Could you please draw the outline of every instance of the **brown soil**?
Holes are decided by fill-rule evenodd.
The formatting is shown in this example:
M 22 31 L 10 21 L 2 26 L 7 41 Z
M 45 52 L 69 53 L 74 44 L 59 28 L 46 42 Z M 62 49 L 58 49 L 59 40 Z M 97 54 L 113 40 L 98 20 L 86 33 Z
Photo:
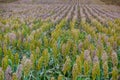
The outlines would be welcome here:
M 120 7 L 120 0 L 100 0 L 102 1 L 109 5 L 112 5 L 110 4 L 115 5 L 119 5 Z

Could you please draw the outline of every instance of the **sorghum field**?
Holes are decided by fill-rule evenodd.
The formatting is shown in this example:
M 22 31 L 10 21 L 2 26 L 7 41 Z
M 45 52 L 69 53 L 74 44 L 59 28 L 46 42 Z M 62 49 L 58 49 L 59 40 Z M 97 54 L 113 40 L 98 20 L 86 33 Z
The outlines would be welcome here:
M 0 2 L 0 80 L 120 80 L 120 7 L 115 5 L 106 5 L 105 3 L 98 0 L 19 0 L 15 1 L 11 0 L 13 2 L 7 3 Z

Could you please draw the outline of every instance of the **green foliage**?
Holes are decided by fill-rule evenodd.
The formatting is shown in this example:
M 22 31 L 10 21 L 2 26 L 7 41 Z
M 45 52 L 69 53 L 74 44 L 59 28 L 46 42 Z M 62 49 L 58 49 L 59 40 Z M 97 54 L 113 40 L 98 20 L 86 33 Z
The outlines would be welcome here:
M 105 26 L 98 22 L 92 23 L 90 24 L 86 22 L 80 22 L 82 23 L 78 24 L 75 22 L 69 21 L 71 22 L 67 22 L 66 19 L 61 20 L 60 22 L 56 24 L 50 21 L 34 20 L 33 19 L 32 26 L 27 24 L 29 20 L 25 22 L 20 22 L 19 18 L 15 19 L 10 18 L 6 19 L 0 19 L 1 24 L 5 25 L 1 28 L 5 28 L 6 23 L 12 24 L 11 25 L 11 26 L 7 28 L 7 30 L 1 35 L 0 36 L 0 79 L 3 79 L 5 75 L 5 72 L 8 66 L 10 66 L 12 70 L 11 76 L 13 80 L 20 80 L 18 79 L 27 80 L 80 80 L 85 80 L 85 79 L 89 80 L 94 79 L 92 80 L 99 79 L 97 80 L 104 79 L 117 79 L 120 72 L 120 53 L 119 36 L 118 27 L 114 27 L 113 23 L 109 22 L 108 26 L 110 26 L 108 30 L 107 31 L 106 26 Z M 120 20 L 116 20 L 115 23 L 119 25 Z M 113 32 L 112 30 L 113 26 L 116 32 Z M 92 27 L 93 24 L 96 28 Z

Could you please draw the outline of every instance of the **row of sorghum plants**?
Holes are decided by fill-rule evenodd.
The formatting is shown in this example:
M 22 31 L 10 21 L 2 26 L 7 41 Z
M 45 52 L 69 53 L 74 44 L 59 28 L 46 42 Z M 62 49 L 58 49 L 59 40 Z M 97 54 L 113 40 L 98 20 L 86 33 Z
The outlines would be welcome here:
M 71 20 L 67 21 L 66 19 L 63 19 L 59 22 L 55 24 L 48 20 L 46 21 L 31 19 L 27 19 L 23 21 L 21 19 L 17 18 L 12 18 L 12 17 L 8 19 L 0 19 L 0 80 L 79 80 L 83 79 L 83 80 L 87 79 L 92 80 L 110 80 L 108 79 L 116 80 L 119 78 L 120 68 L 120 35 L 119 37 L 120 31 L 119 33 L 120 20 L 110 21 L 108 21 L 107 25 L 104 25 L 97 21 L 91 23 L 85 22 L 84 21 L 79 24 L 77 24 L 77 20 Z

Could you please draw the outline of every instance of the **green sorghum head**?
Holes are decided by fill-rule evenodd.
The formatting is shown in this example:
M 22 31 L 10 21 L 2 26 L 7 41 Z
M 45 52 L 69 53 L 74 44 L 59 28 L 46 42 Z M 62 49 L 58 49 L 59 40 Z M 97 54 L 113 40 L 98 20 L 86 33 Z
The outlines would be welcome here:
M 62 70 L 65 76 L 66 72 L 68 72 L 71 68 L 71 60 L 69 56 L 68 57 L 67 55 L 66 60 L 63 66 Z
M 116 66 L 114 68 L 113 66 L 112 75 L 112 80 L 118 80 L 118 70 Z
M 8 66 L 8 56 L 5 56 L 2 60 L 2 69 L 5 71 Z
M 72 72 L 72 80 L 77 80 L 77 77 L 79 73 L 78 65 L 76 63 L 73 65 Z
M 4 70 L 3 72 L 2 68 L 0 68 L 0 80 L 4 80 Z

